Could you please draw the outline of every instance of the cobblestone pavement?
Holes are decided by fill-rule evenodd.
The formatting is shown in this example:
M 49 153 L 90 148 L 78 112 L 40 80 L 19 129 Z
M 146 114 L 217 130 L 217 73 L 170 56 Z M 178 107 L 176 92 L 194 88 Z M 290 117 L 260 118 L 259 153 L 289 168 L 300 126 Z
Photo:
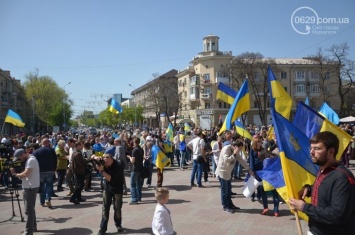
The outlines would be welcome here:
M 190 168 L 183 171 L 176 167 L 172 167 L 164 171 L 164 186 L 170 189 L 170 200 L 167 206 L 170 209 L 174 228 L 177 234 L 246 234 L 251 235 L 255 234 L 272 235 L 278 234 L 283 235 L 297 235 L 298 233 L 294 216 L 290 212 L 286 204 L 280 204 L 279 217 L 274 217 L 272 212 L 273 204 L 269 196 L 269 214 L 264 216 L 260 214 L 263 206 L 258 202 L 252 202 L 241 194 L 242 181 L 233 181 L 233 191 L 238 194 L 232 199 L 235 205 L 241 207 L 241 210 L 233 214 L 226 213 L 222 210 L 218 180 L 209 176 L 210 182 L 204 183 L 205 188 L 190 187 Z M 53 209 L 41 207 L 37 198 L 36 210 L 38 225 L 38 230 L 35 234 L 43 235 L 47 234 L 60 235 L 76 235 L 97 234 L 101 217 L 102 196 L 99 188 L 98 179 L 93 179 L 94 190 L 90 192 L 84 192 L 83 196 L 87 201 L 77 206 L 69 202 L 68 191 L 55 192 L 60 196 L 52 199 Z M 144 184 L 142 202 L 137 205 L 129 205 L 130 195 L 124 196 L 122 212 L 123 218 L 122 226 L 126 229 L 122 234 L 151 234 L 151 224 L 156 202 L 154 198 L 154 188 L 148 188 Z M 13 216 L 10 192 L 2 187 L 0 191 L 0 235 L 18 234 L 24 229 L 25 223 L 21 221 L 16 195 L 14 195 L 14 208 L 15 216 Z M 107 234 L 116 234 L 111 208 L 110 219 Z M 308 229 L 305 221 L 300 221 L 304 235 Z M 19 199 L 23 215 L 22 190 L 19 190 Z M 156 182 L 156 173 L 153 173 L 153 182 Z M 129 186 L 129 175 L 125 174 Z M 354 173 L 354 165 L 352 164 L 351 168 Z

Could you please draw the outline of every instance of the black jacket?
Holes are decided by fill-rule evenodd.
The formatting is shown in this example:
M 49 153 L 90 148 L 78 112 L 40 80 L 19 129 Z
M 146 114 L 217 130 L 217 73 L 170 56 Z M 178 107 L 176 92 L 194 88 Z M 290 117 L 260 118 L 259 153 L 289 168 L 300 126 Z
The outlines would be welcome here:
M 118 163 L 117 161 L 113 161 L 113 163 L 110 168 L 104 168 L 104 171 L 111 176 L 111 180 L 110 181 L 104 180 L 104 190 L 114 194 L 121 194 L 123 193 L 124 175 L 124 170 L 123 166 Z

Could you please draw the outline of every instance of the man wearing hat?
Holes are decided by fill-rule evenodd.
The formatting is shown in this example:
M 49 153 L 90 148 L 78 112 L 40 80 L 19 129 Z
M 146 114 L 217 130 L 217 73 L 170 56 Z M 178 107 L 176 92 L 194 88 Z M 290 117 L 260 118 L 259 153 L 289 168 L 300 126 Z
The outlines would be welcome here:
M 15 169 L 11 168 L 10 170 L 13 176 L 22 179 L 23 195 L 23 199 L 25 207 L 25 213 L 27 217 L 24 234 L 28 235 L 33 234 L 33 232 L 37 230 L 36 215 L 35 211 L 36 197 L 40 184 L 40 174 L 39 165 L 37 160 L 32 153 L 35 150 L 31 148 L 30 149 L 28 154 L 24 149 L 17 149 L 14 153 L 14 157 L 13 161 L 22 161 L 26 162 L 24 171 L 20 173 L 16 173 Z

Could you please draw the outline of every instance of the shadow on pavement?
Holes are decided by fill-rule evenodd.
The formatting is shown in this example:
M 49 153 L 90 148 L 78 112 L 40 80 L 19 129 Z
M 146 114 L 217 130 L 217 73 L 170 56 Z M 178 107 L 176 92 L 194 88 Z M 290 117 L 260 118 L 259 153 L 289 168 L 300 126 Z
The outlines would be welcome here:
M 57 230 L 39 230 L 40 233 L 44 233 L 50 235 L 80 235 L 78 234 L 86 235 L 93 234 L 92 230 L 85 228 L 81 228 L 76 227 L 72 228 Z

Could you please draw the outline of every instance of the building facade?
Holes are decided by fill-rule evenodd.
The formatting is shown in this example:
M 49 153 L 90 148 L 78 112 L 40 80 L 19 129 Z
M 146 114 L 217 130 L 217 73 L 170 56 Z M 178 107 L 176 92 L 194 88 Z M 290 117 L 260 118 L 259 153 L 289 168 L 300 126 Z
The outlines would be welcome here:
M 199 127 L 210 130 L 220 122 L 220 118 L 224 119 L 230 107 L 230 105 L 216 99 L 218 83 L 222 82 L 237 90 L 238 84 L 240 85 L 247 75 L 242 75 L 238 78 L 231 76 L 232 72 L 233 55 L 231 51 L 223 52 L 219 50 L 219 37 L 214 35 L 210 35 L 203 38 L 203 51 L 194 57 L 187 68 L 178 72 L 177 76 L 178 82 L 178 91 L 181 96 L 181 105 L 178 113 L 179 119 L 190 119 Z M 337 111 L 339 110 L 340 100 L 337 94 L 337 83 L 333 76 L 331 71 L 324 72 L 319 70 L 317 63 L 309 59 L 278 59 L 273 59 L 275 69 L 274 74 L 293 100 L 293 105 L 292 110 L 295 111 L 298 101 L 305 101 L 307 96 L 310 101 L 310 106 L 317 110 L 322 104 L 325 101 Z M 251 100 L 251 110 L 247 112 L 245 124 L 267 125 L 272 123 L 270 112 L 269 91 L 266 86 L 267 80 L 266 72 L 267 64 L 265 63 L 265 68 L 256 70 L 252 72 L 253 84 L 249 83 L 249 89 Z M 267 119 L 262 122 L 258 106 L 264 104 Z M 256 91 L 261 98 L 260 102 L 256 102 Z M 233 74 L 238 74 L 238 72 L 233 71 Z M 260 62 L 266 62 L 262 58 Z

